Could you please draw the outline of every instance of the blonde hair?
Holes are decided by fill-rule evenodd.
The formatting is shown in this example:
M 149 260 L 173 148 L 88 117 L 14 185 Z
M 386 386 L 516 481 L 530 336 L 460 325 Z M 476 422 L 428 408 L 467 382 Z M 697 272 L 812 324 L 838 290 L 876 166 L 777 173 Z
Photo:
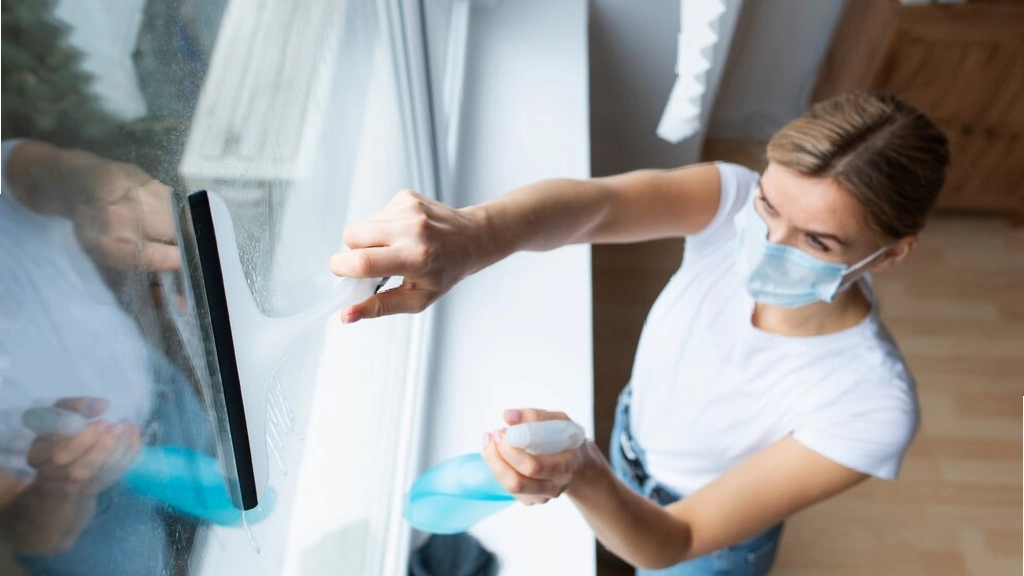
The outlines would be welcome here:
M 948 142 L 941 130 L 919 110 L 888 93 L 848 92 L 813 105 L 802 116 L 787 124 L 767 144 L 767 160 L 811 177 L 832 179 L 854 196 L 863 211 L 866 223 L 876 232 L 890 239 L 898 239 L 919 232 L 943 185 L 949 160 Z

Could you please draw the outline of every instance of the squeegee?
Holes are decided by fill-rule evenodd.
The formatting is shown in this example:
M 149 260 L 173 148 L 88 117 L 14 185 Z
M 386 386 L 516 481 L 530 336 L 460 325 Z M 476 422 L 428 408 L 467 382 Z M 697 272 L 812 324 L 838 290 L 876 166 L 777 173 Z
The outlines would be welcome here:
M 180 245 L 184 255 L 184 268 L 190 281 L 192 298 L 200 321 L 212 389 L 222 395 L 223 407 L 227 415 L 227 431 L 220 440 L 220 454 L 224 457 L 228 482 L 238 487 L 230 493 L 241 500 L 235 504 L 246 510 L 256 507 L 264 495 L 269 477 L 267 434 L 268 395 L 275 371 L 309 326 L 348 306 L 358 303 L 374 294 L 388 278 L 358 279 L 346 278 L 325 298 L 305 311 L 290 316 L 272 317 L 263 314 L 255 302 L 242 269 L 234 228 L 228 206 L 220 196 L 212 192 L 200 191 L 189 195 L 179 214 Z

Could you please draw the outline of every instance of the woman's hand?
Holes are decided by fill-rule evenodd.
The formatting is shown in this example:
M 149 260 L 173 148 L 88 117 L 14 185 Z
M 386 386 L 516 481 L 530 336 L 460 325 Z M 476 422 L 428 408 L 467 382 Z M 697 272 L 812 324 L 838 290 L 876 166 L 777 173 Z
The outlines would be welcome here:
M 28 464 L 36 470 L 34 483 L 45 489 L 54 489 L 66 494 L 95 495 L 109 487 L 119 479 L 137 455 L 141 447 L 141 436 L 138 427 L 125 420 L 114 424 L 101 420 L 92 421 L 81 433 L 70 436 L 56 434 L 37 437 L 30 447 L 27 457 Z M 91 398 L 70 398 L 57 401 L 54 406 L 79 413 L 88 418 L 96 417 L 106 410 L 108 404 L 106 400 Z
M 335 254 L 330 263 L 333 273 L 339 276 L 356 278 L 402 276 L 404 282 L 397 288 L 380 293 L 342 311 L 342 321 L 347 322 L 399 313 L 420 312 L 450 290 L 457 282 L 494 261 L 483 231 L 483 220 L 472 209 L 458 210 L 409 190 L 402 190 L 383 209 L 366 220 L 352 225 L 344 231 L 344 241 L 353 250 Z
M 66 434 L 52 433 L 39 435 L 28 449 L 27 462 L 37 472 L 31 482 L 24 483 L 0 473 L 4 504 L 0 508 L 0 538 L 9 538 L 17 549 L 25 554 L 44 555 L 63 553 L 73 546 L 94 515 L 98 494 L 118 480 L 139 452 L 141 440 L 138 428 L 124 420 L 116 425 L 100 421 L 95 421 L 82 428 L 80 423 L 68 426 Z M 110 404 L 104 399 L 83 397 L 59 399 L 53 407 L 75 412 L 86 418 L 99 417 Z
M 483 456 L 495 478 L 517 499 L 527 505 L 542 504 L 559 496 L 574 483 L 584 481 L 587 472 L 595 461 L 596 447 L 592 442 L 586 441 L 578 448 L 563 451 L 557 454 L 535 456 L 508 444 L 505 439 L 505 429 L 485 435 L 485 445 L 482 451 Z M 557 419 L 570 420 L 564 413 L 530 409 L 505 411 L 504 418 L 509 425 Z
M 483 203 L 457 210 L 407 189 L 399 193 L 376 215 L 345 230 L 344 240 L 353 251 L 334 255 L 330 264 L 335 275 L 359 278 L 393 276 L 405 277 L 401 287 L 372 297 L 341 312 L 342 321 L 349 322 L 391 314 L 422 311 L 448 291 L 459 280 L 519 250 L 544 251 L 571 244 L 599 242 L 632 242 L 697 233 L 709 224 L 718 207 L 720 182 L 718 168 L 710 164 L 692 169 L 669 172 L 639 171 L 619 176 L 589 180 L 549 179 L 524 186 Z

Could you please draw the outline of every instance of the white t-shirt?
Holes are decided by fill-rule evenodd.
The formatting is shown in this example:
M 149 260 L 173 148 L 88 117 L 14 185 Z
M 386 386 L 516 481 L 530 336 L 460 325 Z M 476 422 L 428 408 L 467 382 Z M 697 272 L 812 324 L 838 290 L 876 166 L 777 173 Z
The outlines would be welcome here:
M 895 479 L 902 457 L 918 426 L 918 409 L 914 381 L 889 333 L 880 320 L 869 278 L 858 283 L 873 305 L 871 313 L 858 325 L 836 333 L 810 337 L 786 337 L 762 331 L 750 324 L 754 303 L 737 273 L 734 216 L 750 198 L 758 174 L 744 167 L 718 163 L 721 176 L 721 200 L 716 216 L 703 232 L 687 238 L 684 261 L 653 305 L 640 339 L 631 380 L 633 391 L 630 428 L 646 454 L 650 474 L 667 487 L 687 496 L 768 445 L 790 434 L 800 443 L 842 465 L 877 477 Z
M 27 408 L 52 405 L 58 398 L 88 396 L 109 399 L 110 405 L 101 418 L 114 423 L 125 417 L 140 426 L 145 424 L 151 407 L 152 381 L 147 345 L 135 321 L 124 311 L 75 237 L 73 225 L 68 219 L 37 213 L 22 206 L 10 191 L 6 181 L 6 160 L 17 141 L 4 141 L 2 153 L 3 176 L 0 185 L 0 470 L 30 481 L 35 472 L 26 463 L 27 450 L 36 435 L 22 425 L 21 416 Z

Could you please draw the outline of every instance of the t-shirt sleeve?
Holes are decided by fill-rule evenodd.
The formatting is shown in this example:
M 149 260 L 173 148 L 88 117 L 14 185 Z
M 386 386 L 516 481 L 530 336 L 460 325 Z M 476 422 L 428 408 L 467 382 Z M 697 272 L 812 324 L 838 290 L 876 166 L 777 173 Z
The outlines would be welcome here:
M 851 398 L 826 411 L 820 411 L 793 431 L 793 437 L 804 446 L 846 467 L 880 478 L 892 480 L 898 476 L 903 456 L 915 436 L 919 422 L 919 409 L 911 391 L 910 396 L 894 395 L 880 391 L 897 389 L 901 386 L 879 387 L 880 392 L 873 397 Z
M 758 173 L 740 165 L 722 162 L 715 163 L 720 173 L 721 186 L 719 206 L 713 219 L 705 229 L 698 233 L 687 237 L 687 251 L 699 251 L 731 240 L 734 235 L 733 218 L 750 197 L 750 191 L 759 178 Z

